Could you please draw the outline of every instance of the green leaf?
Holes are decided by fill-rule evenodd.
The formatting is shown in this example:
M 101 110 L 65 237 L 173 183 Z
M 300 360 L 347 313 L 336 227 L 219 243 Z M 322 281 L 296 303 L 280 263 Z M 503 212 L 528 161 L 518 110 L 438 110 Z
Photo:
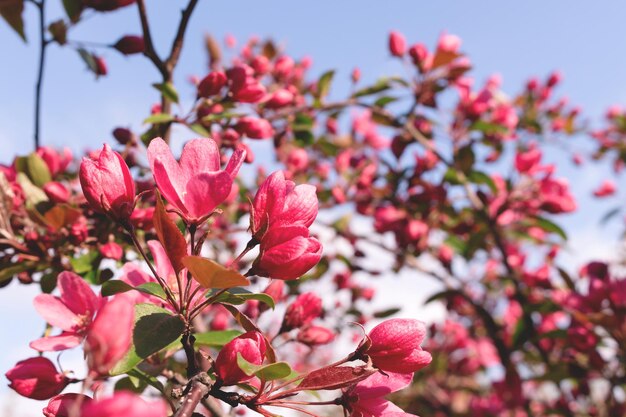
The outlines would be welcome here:
M 455 159 L 455 164 L 461 171 L 466 172 L 470 172 L 475 162 L 475 157 L 473 149 L 471 144 L 463 147 L 458 150 L 454 157 Z
M 486 185 L 490 188 L 493 193 L 497 192 L 497 188 L 495 183 L 491 177 L 487 174 L 483 172 L 477 171 L 471 171 L 468 175 L 468 179 L 472 182 L 476 184 L 482 184 Z
M 378 99 L 374 102 L 375 106 L 380 107 L 384 107 L 388 104 L 389 104 L 398 100 L 398 97 L 384 96 Z
M 155 296 L 161 299 L 166 300 L 167 296 L 163 289 L 158 283 L 154 282 L 146 282 L 148 283 L 141 284 L 134 288 L 136 290 L 143 293 Z
M 0 283 L 1 283 L 10 279 L 14 276 L 22 272 L 24 272 L 34 267 L 36 265 L 32 262 L 19 262 L 7 267 L 0 268 Z
M 356 98 L 375 94 L 387 90 L 391 87 L 387 79 L 382 79 L 372 86 L 361 89 L 356 92 L 351 97 Z
M 151 355 L 167 347 L 175 341 L 182 335 L 185 326 L 182 320 L 167 310 L 152 304 L 145 303 L 135 305 L 135 323 L 133 331 L 133 342 L 130 350 L 127 354 L 111 371 L 111 375 L 119 375 L 127 372 Z
M 76 258 L 71 258 L 70 263 L 72 266 L 75 273 L 81 275 L 94 270 L 94 261 L 98 260 L 99 254 L 97 251 L 90 251 L 83 255 Z
M 256 365 L 249 362 L 239 353 L 237 353 L 237 364 L 244 373 L 249 376 L 257 376 L 263 381 L 271 381 L 284 378 L 290 375 L 292 371 L 288 363 L 284 362 L 277 362 L 263 366 L 264 365 Z
M 0 15 L 23 40 L 26 41 L 24 29 L 23 13 L 24 7 L 24 0 L 5 0 L 0 2 Z
M 203 137 L 210 137 L 210 133 L 205 127 L 198 123 L 195 123 L 188 126 L 192 131 L 202 136 Z
M 486 122 L 482 120 L 478 120 L 470 126 L 470 130 L 474 130 L 482 132 L 488 134 L 502 133 L 506 133 L 508 129 L 501 125 L 493 123 Z
M 151 85 L 159 91 L 160 91 L 162 95 L 171 101 L 175 103 L 179 103 L 179 96 L 177 91 L 172 83 L 166 82 L 168 83 L 156 83 Z
M 115 382 L 114 391 L 130 391 L 135 393 L 140 394 L 144 391 L 147 386 L 148 385 L 146 381 L 137 378 L 133 376 L 127 376 Z
M 376 312 L 372 315 L 376 318 L 385 318 L 393 315 L 397 313 L 402 309 L 398 308 L 391 308 L 389 309 Z
M 561 227 L 549 220 L 545 218 L 540 217 L 536 216 L 538 217 L 534 217 L 537 226 L 548 232 L 554 233 L 560 236 L 562 239 L 567 240 L 567 236 L 565 232 Z
M 102 296 L 110 296 L 115 294 L 122 293 L 132 290 L 134 287 L 123 281 L 119 280 L 111 280 L 104 282 L 101 288 L 101 292 Z
M 171 122 L 175 119 L 173 115 L 164 113 L 158 113 L 150 116 L 146 118 L 143 122 L 145 124 L 161 124 Z
M 240 331 L 234 330 L 226 330 L 222 331 L 211 331 L 202 333 L 194 334 L 195 340 L 195 345 L 201 345 L 215 347 L 221 347 L 223 346 L 238 336 L 242 334 Z
M 94 57 L 91 53 L 86 50 L 82 48 L 78 48 L 77 51 L 82 60 L 85 62 L 88 68 L 92 73 L 97 74 L 98 74 L 98 66 L 96 61 Z
M 235 287 L 230 289 L 219 296 L 215 301 L 216 302 L 230 304 L 235 305 L 239 305 L 243 304 L 248 300 L 257 300 L 266 304 L 273 309 L 275 308 L 275 303 L 273 299 L 270 295 L 263 293 L 253 293 L 243 288 L 239 287 Z M 207 294 L 207 297 L 211 297 L 212 293 Z
M 79 19 L 82 12 L 82 0 L 63 0 L 63 6 L 67 15 L 71 22 L 76 23 Z
M 330 88 L 335 72 L 333 69 L 322 74 L 318 81 L 317 86 L 317 91 L 315 97 L 321 104 L 321 100 L 329 94 Z

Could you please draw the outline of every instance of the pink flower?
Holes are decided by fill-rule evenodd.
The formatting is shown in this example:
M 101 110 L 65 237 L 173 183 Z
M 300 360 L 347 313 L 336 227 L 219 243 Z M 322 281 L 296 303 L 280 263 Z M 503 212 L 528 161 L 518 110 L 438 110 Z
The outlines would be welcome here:
M 322 312 L 322 300 L 315 294 L 311 292 L 307 292 L 301 294 L 287 307 L 283 321 L 282 327 L 281 331 L 288 331 L 295 328 L 299 328 L 312 322 L 316 318 L 320 316 Z
M 252 69 L 248 67 L 237 66 L 227 70 L 227 76 L 231 83 L 230 89 L 234 100 L 245 103 L 255 103 L 260 101 L 265 96 L 266 90 L 264 86 L 250 74 L 248 72 L 249 69 L 252 73 Z
M 543 201 L 541 204 L 541 208 L 546 211 L 553 214 L 569 212 L 576 210 L 577 206 L 576 202 L 569 191 L 569 183 L 564 179 L 554 179 L 549 176 L 541 181 L 540 188 L 541 197 Z
M 389 50 L 392 55 L 399 57 L 403 56 L 406 51 L 406 41 L 404 36 L 400 33 L 396 31 L 391 31 L 389 37 Z
M 604 180 L 600 186 L 593 191 L 593 195 L 599 198 L 613 195 L 616 191 L 616 186 L 614 182 L 610 180 Z
M 300 172 L 304 170 L 308 167 L 309 163 L 308 153 L 305 149 L 299 148 L 295 148 L 289 152 L 287 159 L 286 164 L 288 168 L 291 172 Z
M 443 33 L 438 40 L 437 49 L 444 52 L 453 53 L 458 53 L 462 42 L 458 36 L 450 34 Z
M 294 99 L 294 94 L 287 89 L 282 88 L 273 92 L 265 103 L 265 107 L 269 109 L 275 109 L 283 107 L 292 103 Z
M 313 185 L 303 184 L 296 186 L 294 182 L 286 180 L 282 171 L 276 171 L 267 177 L 256 193 L 252 209 L 251 230 L 256 239 L 261 240 L 270 227 L 291 226 L 301 225 L 307 228 L 312 224 L 318 214 L 318 200 L 316 194 L 316 189 Z
M 233 385 L 240 382 L 249 380 L 253 377 L 247 375 L 241 370 L 237 364 L 237 353 L 241 354 L 244 359 L 249 362 L 256 365 L 262 364 L 265 358 L 266 346 L 265 338 L 258 332 L 254 331 L 250 331 L 239 336 L 225 345 L 219 353 L 214 364 L 214 368 L 217 375 L 224 385 Z
M 37 149 L 36 153 L 42 158 L 48 167 L 48 168 L 53 178 L 59 174 L 65 172 L 65 171 L 71 162 L 73 158 L 71 151 L 67 148 L 64 148 L 62 153 L 59 152 L 52 148 L 43 146 Z
M 80 167 L 79 177 L 84 194 L 91 207 L 98 211 L 111 214 L 115 219 L 124 220 L 129 218 L 134 208 L 135 202 L 135 184 L 128 167 L 120 155 L 105 144 L 97 160 L 84 158 Z
M 103 257 L 119 261 L 123 255 L 123 248 L 118 244 L 114 242 L 109 242 L 105 244 L 100 246 L 99 250 Z
M 79 345 L 83 339 L 86 332 L 100 303 L 100 297 L 96 295 L 81 277 L 71 272 L 66 271 L 59 274 L 57 284 L 60 291 L 59 297 L 48 294 L 41 294 L 35 297 L 34 306 L 38 313 L 51 325 L 64 330 L 60 335 L 43 337 L 30 343 L 30 347 L 39 351 L 55 351 L 68 349 Z
M 43 190 L 51 201 L 58 204 L 62 203 L 66 203 L 70 197 L 70 193 L 66 187 L 62 184 L 58 182 L 52 181 L 47 183 L 43 186 Z
M 148 402 L 136 394 L 125 391 L 117 391 L 111 397 L 90 401 L 84 404 L 81 408 L 81 417 L 113 417 L 122 416 L 145 417 L 166 417 L 168 413 L 168 409 L 166 403 L 161 400 Z
M 239 149 L 235 150 L 224 171 L 220 171 L 220 155 L 217 145 L 213 140 L 208 138 L 191 140 L 185 145 L 179 163 L 175 160 L 168 145 L 159 137 L 150 142 L 148 149 L 148 158 L 157 186 L 168 202 L 174 206 L 186 220 L 191 223 L 198 222 L 213 212 L 217 206 L 227 198 L 231 190 L 233 182 L 245 158 L 245 151 Z
M 144 38 L 142 36 L 132 35 L 126 35 L 119 39 L 113 46 L 118 51 L 125 55 L 129 55 L 134 54 L 143 53 L 145 48 L 144 42 Z
M 344 397 L 347 401 L 347 408 L 350 413 L 350 417 L 401 417 L 416 416 L 406 413 L 394 404 L 386 400 L 384 396 L 400 390 L 411 384 L 412 374 L 400 374 L 388 372 L 387 374 L 377 373 L 360 382 L 345 392 Z
M 219 71 L 215 71 L 210 73 L 198 83 L 197 92 L 198 97 L 206 98 L 218 94 L 221 90 L 227 83 L 227 77 L 223 72 Z
M 335 339 L 335 333 L 331 330 L 327 328 L 319 326 L 307 326 L 300 330 L 297 335 L 296 340 L 301 343 L 305 344 L 309 346 L 317 346 L 327 344 L 331 342 Z
M 274 133 L 274 130 L 270 122 L 264 119 L 251 117 L 242 117 L 238 122 L 235 127 L 237 131 L 251 139 L 264 139 L 273 137 Z
M 536 172 L 539 167 L 540 162 L 542 157 L 542 151 L 534 147 L 533 147 L 525 151 L 518 150 L 515 157 L 515 166 L 518 172 L 525 174 L 532 174 Z
M 369 334 L 372 344 L 367 353 L 371 358 L 375 366 L 385 372 L 413 373 L 428 365 L 432 359 L 430 353 L 422 350 L 421 346 L 426 334 L 426 327 L 422 322 L 412 319 L 391 319 L 383 322 L 375 327 Z
M 45 417 L 71 417 L 76 413 L 72 414 L 75 406 L 79 410 L 81 406 L 92 400 L 90 397 L 84 395 L 73 393 L 68 393 L 66 394 L 61 394 L 51 398 L 46 407 L 42 410 Z
M 54 365 L 49 359 L 42 357 L 34 357 L 19 362 L 4 375 L 10 382 L 9 386 L 19 394 L 26 397 L 38 400 L 44 400 L 52 397 L 60 393 L 69 383 L 69 379 L 63 374 L 57 371 Z
M 296 279 L 303 275 L 320 261 L 322 254 L 322 244 L 316 239 L 309 236 L 308 228 L 301 225 L 273 227 L 263 236 L 260 247 L 260 253 L 252 266 L 252 273 L 257 275 L 286 280 Z
M 131 344 L 134 319 L 134 304 L 124 297 L 116 297 L 107 302 L 99 311 L 88 332 L 85 344 L 85 350 L 90 371 L 97 374 L 105 375 L 122 359 L 129 349 Z

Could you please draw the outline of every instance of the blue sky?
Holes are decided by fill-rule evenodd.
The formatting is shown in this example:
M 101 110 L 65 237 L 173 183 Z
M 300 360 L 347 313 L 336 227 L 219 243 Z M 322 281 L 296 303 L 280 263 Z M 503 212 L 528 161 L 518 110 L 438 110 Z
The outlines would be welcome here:
M 474 62 L 473 75 L 481 82 L 493 72 L 500 73 L 504 79 L 503 90 L 515 94 L 530 75 L 544 76 L 556 68 L 564 74 L 564 84 L 559 88 L 575 103 L 580 104 L 593 123 L 598 123 L 606 107 L 615 103 L 626 104 L 626 24 L 626 1 L 587 2 L 566 0 L 509 2 L 499 1 L 367 1 L 345 0 L 305 2 L 275 0 L 229 2 L 201 1 L 192 19 L 177 76 L 182 87 L 188 74 L 201 74 L 207 69 L 202 36 L 207 31 L 220 40 L 228 33 L 234 34 L 241 42 L 251 35 L 271 36 L 296 57 L 311 56 L 314 63 L 313 74 L 332 68 L 338 70 L 335 83 L 339 96 L 349 88 L 348 79 L 353 66 L 361 67 L 365 81 L 403 71 L 387 52 L 387 34 L 393 29 L 403 32 L 410 43 L 420 41 L 432 47 L 443 30 L 462 36 L 464 49 Z M 108 63 L 110 75 L 96 81 L 72 49 L 52 46 L 49 50 L 43 102 L 43 144 L 69 146 L 76 151 L 111 141 L 111 128 L 121 125 L 139 129 L 151 106 L 159 97 L 149 84 L 159 81 L 157 72 L 142 57 L 124 57 L 111 50 L 101 51 Z M 32 146 L 33 87 L 36 74 L 37 50 L 34 43 L 26 45 L 0 21 L 0 52 L 3 59 L 0 67 L 0 162 L 9 162 L 15 154 L 29 152 Z M 590 166 L 584 171 L 575 171 L 566 163 L 560 172 L 568 177 L 584 209 L 564 221 L 572 236 L 571 255 L 578 263 L 594 255 L 601 256 L 611 249 L 602 233 L 617 233 L 597 228 L 597 220 L 608 208 L 588 198 L 589 190 L 608 174 L 605 168 Z M 15 347 L 0 358 L 0 370 L 4 371 L 25 354 L 22 348 L 39 334 L 41 323 L 29 302 L 36 291 L 13 285 L 11 290 L 0 290 L 0 315 L 6 319 L 0 327 L 0 341 L 13 340 Z M 140 30 L 136 9 L 130 7 L 113 13 L 93 16 L 70 35 L 73 40 L 112 43 L 124 34 L 138 34 Z M 167 50 L 175 28 L 172 16 L 177 16 L 184 2 L 177 0 L 149 0 L 148 4 L 155 42 L 162 53 Z M 26 4 L 27 35 L 31 42 L 37 39 L 34 6 Z M 61 0 L 49 0 L 49 19 L 62 16 Z M 561 157 L 555 154 L 546 157 L 562 162 Z M 9 395 L 0 382 L 0 395 Z M 402 285 L 415 285 L 415 280 L 405 280 Z M 20 321 L 10 321 L 6 317 L 21 317 Z M 191 91 L 180 87 L 183 97 Z

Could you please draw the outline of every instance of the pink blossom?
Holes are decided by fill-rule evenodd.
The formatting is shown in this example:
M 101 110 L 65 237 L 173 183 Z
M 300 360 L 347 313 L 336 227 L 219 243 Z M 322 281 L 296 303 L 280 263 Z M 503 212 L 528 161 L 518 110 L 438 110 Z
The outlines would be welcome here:
M 185 144 L 179 163 L 175 160 L 169 147 L 161 138 L 156 138 L 150 142 L 148 149 L 148 156 L 153 175 L 158 188 L 170 204 L 172 204 L 189 223 L 199 222 L 214 211 L 216 207 L 227 198 L 231 190 L 233 182 L 245 157 L 245 151 L 239 149 L 235 150 L 224 171 L 220 171 L 220 155 L 217 145 L 213 140 L 208 138 L 191 140 Z
M 264 139 L 273 137 L 274 133 L 274 130 L 270 122 L 264 119 L 251 117 L 242 117 L 238 122 L 235 127 L 236 130 L 243 135 L 244 135 L 251 139 Z
M 605 180 L 593 191 L 593 195 L 599 198 L 613 195 L 616 191 L 616 186 L 614 182 L 610 180 Z
M 34 306 L 38 313 L 51 325 L 64 331 L 60 335 L 43 337 L 30 343 L 31 348 L 40 351 L 55 351 L 68 349 L 79 345 L 84 337 L 87 330 L 100 303 L 100 297 L 96 295 L 81 277 L 71 272 L 66 271 L 59 274 L 57 281 L 57 285 L 60 291 L 59 297 L 48 294 L 41 294 L 35 297 Z
M 115 242 L 109 242 L 100 246 L 99 250 L 103 257 L 119 261 L 123 255 L 123 249 L 120 245 Z
M 151 417 L 166 417 L 168 413 L 168 408 L 166 404 L 163 400 L 152 401 L 148 402 L 136 394 L 125 391 L 117 391 L 110 397 L 90 401 L 85 403 L 81 408 L 81 417 L 111 417 L 116 416 Z
M 197 96 L 205 98 L 218 94 L 221 90 L 227 83 L 227 77 L 223 72 L 219 71 L 213 71 L 200 81 L 197 88 Z
M 282 328 L 283 331 L 288 331 L 292 329 L 297 328 L 310 324 L 314 319 L 319 317 L 322 313 L 322 300 L 315 294 L 311 292 L 307 292 L 301 294 L 287 307 L 283 321 Z
M 239 367 L 237 363 L 237 354 L 241 354 L 244 359 L 250 363 L 257 365 L 262 364 L 265 358 L 266 346 L 266 342 L 264 336 L 258 332 L 254 331 L 250 331 L 234 339 L 225 345 L 219 353 L 214 364 L 214 368 L 217 375 L 224 385 L 231 385 L 251 379 L 252 377 L 245 374 Z
M 60 393 L 69 383 L 69 379 L 63 374 L 57 371 L 53 363 L 48 359 L 44 357 L 34 357 L 19 362 L 4 375 L 10 382 L 9 386 L 19 394 L 26 397 L 38 400 L 44 400 L 52 397 Z
M 405 412 L 394 404 L 385 399 L 385 396 L 402 389 L 408 386 L 411 382 L 412 378 L 412 374 L 402 374 L 390 372 L 384 373 L 377 373 L 360 382 L 345 392 L 343 397 L 347 399 L 347 408 L 350 413 L 350 417 L 403 417 L 416 416 Z
M 536 172 L 539 167 L 539 164 L 542 158 L 542 151 L 535 147 L 531 147 L 530 149 L 524 151 L 518 150 L 515 157 L 515 166 L 518 171 L 523 174 L 527 174 L 531 175 Z
M 309 346 L 318 346 L 330 343 L 335 339 L 335 333 L 331 330 L 327 328 L 319 326 L 308 326 L 301 329 L 298 333 L 296 339 L 299 342 L 305 344 Z
M 389 37 L 389 50 L 392 55 L 397 57 L 401 57 L 405 54 L 406 50 L 406 41 L 404 36 L 400 33 L 396 31 L 391 31 Z
M 226 74 L 231 83 L 230 89 L 234 100 L 245 103 L 255 103 L 260 101 L 264 97 L 266 92 L 265 87 L 256 80 L 252 75 L 248 73 L 248 68 L 251 72 L 253 70 L 249 67 L 237 66 L 228 70 Z
M 36 152 L 44 161 L 48 167 L 48 168 L 53 178 L 62 173 L 67 169 L 73 158 L 73 156 L 69 148 L 64 148 L 61 153 L 54 149 L 49 147 L 44 146 L 38 148 Z
M 92 208 L 98 211 L 110 214 L 118 220 L 128 219 L 134 209 L 135 201 L 135 184 L 128 167 L 120 155 L 105 144 L 97 159 L 84 158 L 80 167 L 79 178 L 85 196 Z
M 265 103 L 265 107 L 270 109 L 274 109 L 281 108 L 288 105 L 292 103 L 294 99 L 294 94 L 286 88 L 282 88 L 273 92 Z
M 458 53 L 462 42 L 458 36 L 450 34 L 444 33 L 440 37 L 437 44 L 437 49 L 444 52 L 451 53 Z
M 369 334 L 372 344 L 367 353 L 371 358 L 375 366 L 386 372 L 413 373 L 428 365 L 432 359 L 430 353 L 422 350 L 421 345 L 426 335 L 426 327 L 422 322 L 412 319 L 391 319 L 383 322 L 375 327 Z
M 96 374 L 105 375 L 122 359 L 129 349 L 131 344 L 134 319 L 134 304 L 124 297 L 118 296 L 107 302 L 100 309 L 87 334 L 85 344 L 85 350 L 90 371 Z
M 65 203 L 69 200 L 70 196 L 69 190 L 62 184 L 58 182 L 52 181 L 47 183 L 43 186 L 43 190 L 51 201 L 58 204 Z
M 92 400 L 90 397 L 81 394 L 71 393 L 67 393 L 58 395 L 50 399 L 46 407 L 42 410 L 45 417 L 72 417 L 75 415 L 74 408 L 78 409 L 85 404 Z

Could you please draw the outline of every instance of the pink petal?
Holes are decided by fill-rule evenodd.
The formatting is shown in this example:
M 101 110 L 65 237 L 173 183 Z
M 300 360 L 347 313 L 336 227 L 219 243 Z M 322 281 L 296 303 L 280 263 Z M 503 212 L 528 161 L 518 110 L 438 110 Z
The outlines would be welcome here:
M 51 325 L 69 331 L 73 330 L 79 321 L 78 316 L 73 312 L 58 298 L 49 294 L 40 294 L 35 297 L 33 303 L 35 308 L 40 315 Z
M 400 390 L 406 387 L 411 383 L 414 374 L 403 374 L 387 372 L 386 375 L 379 372 L 358 383 L 353 392 L 359 395 L 359 398 L 370 398 L 383 397 L 389 394 Z
M 284 175 L 282 171 L 276 171 L 267 177 L 256 193 L 253 205 L 254 217 L 253 232 L 259 231 L 270 219 L 274 219 L 274 215 L 281 213 L 285 204 L 286 186 Z
M 162 245 L 159 241 L 155 240 L 151 240 L 147 242 L 147 243 L 151 253 L 154 259 L 156 270 L 159 276 L 167 280 L 169 276 L 174 276 L 176 275 L 173 267 Z
M 179 164 L 186 178 L 189 179 L 201 173 L 215 172 L 220 170 L 220 154 L 217 145 L 212 139 L 206 138 L 192 140 L 186 143 L 183 149 Z
M 209 214 L 228 197 L 232 187 L 233 179 L 228 173 L 222 171 L 210 173 L 202 173 L 193 177 L 187 184 L 184 203 L 191 218 L 199 219 Z
M 61 294 L 60 299 L 71 311 L 78 315 L 82 315 L 93 316 L 98 307 L 100 302 L 99 298 L 92 290 L 85 280 L 73 272 L 65 271 L 58 275 L 58 285 Z
M 148 157 L 150 166 L 156 183 L 159 189 L 169 203 L 184 211 L 184 207 L 181 196 L 184 193 L 187 180 L 183 171 L 178 163 L 175 159 L 168 145 L 160 138 L 155 138 L 150 143 L 148 147 Z
M 226 172 L 234 179 L 238 173 L 240 168 L 245 160 L 246 154 L 246 150 L 242 148 L 237 148 L 233 153 L 225 169 L 225 173 Z
M 65 333 L 59 334 L 61 335 L 44 337 L 33 341 L 29 344 L 30 347 L 40 352 L 51 351 L 59 351 L 74 348 L 82 343 L 83 337 L 75 333 Z
M 308 227 L 312 224 L 316 217 L 318 212 L 318 200 L 316 194 L 316 187 L 309 184 L 303 184 L 295 187 L 292 192 L 287 194 L 284 205 L 283 214 L 279 220 L 281 224 L 286 224 L 301 223 Z

